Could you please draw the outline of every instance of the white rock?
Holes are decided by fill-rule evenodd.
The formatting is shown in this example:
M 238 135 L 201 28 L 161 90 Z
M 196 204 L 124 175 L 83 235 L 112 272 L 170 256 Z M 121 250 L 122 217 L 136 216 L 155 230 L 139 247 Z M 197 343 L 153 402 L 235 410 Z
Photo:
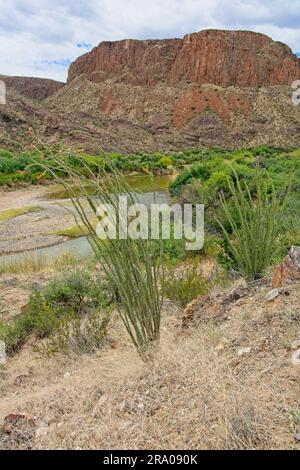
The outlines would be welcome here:
M 44 422 L 41 422 L 39 427 L 42 428 L 48 428 L 48 423 Z
M 0 343 L 0 365 L 5 365 L 6 363 L 6 347 L 5 342 L 1 340 Z
M 252 352 L 252 348 L 250 347 L 246 347 L 248 348 L 243 348 L 239 350 L 237 355 L 239 356 L 237 357 L 242 357 L 246 355 L 248 355 Z
M 266 296 L 266 300 L 268 301 L 272 301 L 279 296 L 279 291 L 278 289 L 274 289 L 269 292 L 268 293 Z
M 216 350 L 219 351 L 223 351 L 230 343 L 228 339 L 224 337 L 222 338 L 221 339 L 216 347 Z
M 292 356 L 291 361 L 293 365 L 294 366 L 295 366 L 299 367 L 300 365 L 300 349 L 299 349 L 293 353 Z
M 291 349 L 294 351 L 298 350 L 299 348 L 300 350 L 300 338 L 299 340 L 295 340 L 291 345 Z
M 36 430 L 35 437 L 37 438 L 44 437 L 48 435 L 48 430 L 49 430 L 48 426 L 46 427 L 41 427 Z
M 106 395 L 102 395 L 98 401 L 97 406 L 100 407 L 104 405 L 108 399 L 108 396 Z
M 71 377 L 71 373 L 67 372 L 64 374 L 64 379 L 67 380 Z

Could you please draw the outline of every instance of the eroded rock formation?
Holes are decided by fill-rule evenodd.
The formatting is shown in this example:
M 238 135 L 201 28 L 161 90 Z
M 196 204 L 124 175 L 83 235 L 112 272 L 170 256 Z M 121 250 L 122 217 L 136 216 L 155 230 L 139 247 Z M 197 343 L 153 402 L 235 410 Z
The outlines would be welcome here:
M 182 81 L 189 81 L 200 84 L 210 83 L 225 87 L 230 86 L 252 87 L 257 86 L 286 85 L 300 77 L 300 61 L 285 44 L 274 41 L 266 35 L 245 31 L 204 30 L 200 32 L 187 35 L 182 39 L 154 40 L 139 41 L 135 40 L 127 40 L 112 42 L 102 42 L 90 52 L 80 57 L 70 66 L 68 80 L 70 82 L 80 75 L 85 74 L 89 80 L 100 83 L 110 79 L 116 82 L 129 83 L 133 85 L 152 85 L 164 81 L 171 86 Z

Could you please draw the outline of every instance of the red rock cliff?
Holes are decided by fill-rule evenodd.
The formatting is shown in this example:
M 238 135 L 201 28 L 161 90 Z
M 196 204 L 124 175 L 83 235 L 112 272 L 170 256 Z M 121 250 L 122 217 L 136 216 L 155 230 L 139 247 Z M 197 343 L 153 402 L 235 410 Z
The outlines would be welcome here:
M 183 39 L 151 40 L 142 41 L 134 40 L 127 40 L 112 42 L 102 42 L 90 52 L 80 57 L 69 68 L 68 83 L 83 73 L 90 80 L 94 82 L 104 82 L 110 79 L 114 81 L 136 85 L 153 85 L 164 80 L 171 85 L 186 80 L 201 84 L 210 83 L 222 86 L 233 86 L 288 85 L 300 77 L 300 61 L 285 44 L 277 42 L 262 34 L 245 31 L 207 30 L 187 35 Z

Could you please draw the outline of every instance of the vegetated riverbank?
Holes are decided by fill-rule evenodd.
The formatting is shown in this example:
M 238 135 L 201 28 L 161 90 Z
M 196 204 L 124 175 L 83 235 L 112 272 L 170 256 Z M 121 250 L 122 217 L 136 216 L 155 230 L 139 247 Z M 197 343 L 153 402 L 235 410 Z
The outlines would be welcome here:
M 293 198 L 287 211 L 296 214 L 299 209 L 299 191 L 297 186 L 300 176 L 300 150 L 264 147 L 253 149 L 243 149 L 232 151 L 213 149 L 206 151 L 195 149 L 165 155 L 158 152 L 151 154 L 142 153 L 134 155 L 126 155 L 114 154 L 94 156 L 80 154 L 80 161 L 93 173 L 106 166 L 106 171 L 110 171 L 110 165 L 122 172 L 133 189 L 144 193 L 167 191 L 170 186 L 173 197 L 181 202 L 204 203 L 206 207 L 206 221 L 211 222 L 218 213 L 217 207 L 220 191 L 227 191 L 228 178 L 232 178 L 234 172 L 243 181 L 252 183 L 255 174 L 260 174 L 269 179 L 276 189 L 282 192 L 291 186 Z M 15 193 L 1 189 L 0 212 L 14 209 L 21 210 L 27 208 L 28 213 L 16 218 L 12 218 L 1 225 L 0 252 L 6 253 L 50 246 L 66 240 L 74 236 L 80 236 L 81 232 L 75 226 L 71 205 L 66 201 L 57 201 L 68 197 L 64 188 L 45 186 L 32 187 L 28 190 L 16 189 Z M 51 183 L 52 175 L 41 168 L 40 164 L 52 165 L 62 177 L 66 176 L 62 168 L 57 169 L 57 162 L 53 160 L 53 151 L 44 149 L 44 151 L 24 152 L 17 155 L 7 151 L 0 151 L 0 183 L 14 185 L 21 183 Z M 300 242 L 299 225 L 294 221 L 290 221 L 289 236 L 285 230 L 287 239 L 281 255 L 288 249 L 289 241 Z M 79 163 L 75 156 L 62 151 L 61 160 L 76 168 Z M 31 208 L 38 208 L 40 213 L 30 213 Z M 211 234 L 215 234 L 216 228 L 212 221 Z M 21 239 L 28 232 L 27 241 Z M 165 172 L 171 175 L 154 175 Z M 140 172 L 140 177 L 131 175 Z
M 257 148 L 246 148 L 237 150 L 215 149 L 202 150 L 195 148 L 180 152 L 176 151 L 166 154 L 159 152 L 152 153 L 122 154 L 112 153 L 95 155 L 91 155 L 81 152 L 75 153 L 65 149 L 58 149 L 45 148 L 38 150 L 16 153 L 0 148 L 0 186 L 15 186 L 25 184 L 45 184 L 49 181 L 53 181 L 54 175 L 45 168 L 50 167 L 61 177 L 67 176 L 63 166 L 57 163 L 57 159 L 75 169 L 79 166 L 85 166 L 87 171 L 97 174 L 104 170 L 109 173 L 113 168 L 127 175 L 135 174 L 154 175 L 168 175 L 177 173 L 192 165 L 205 163 L 205 161 L 234 159 L 242 165 L 246 159 L 260 155 L 271 154 L 276 157 L 299 158 L 300 149 L 290 148 L 279 148 L 262 146 Z

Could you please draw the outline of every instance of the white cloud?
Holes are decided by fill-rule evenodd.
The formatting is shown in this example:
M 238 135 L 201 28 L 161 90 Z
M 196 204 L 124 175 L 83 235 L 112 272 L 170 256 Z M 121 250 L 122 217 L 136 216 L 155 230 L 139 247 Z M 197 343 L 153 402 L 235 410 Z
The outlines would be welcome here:
M 187 33 L 207 28 L 246 29 L 262 32 L 290 45 L 295 51 L 300 51 L 300 0 L 288 0 L 284 2 L 277 0 L 150 0 L 76 0 L 10 0 L 0 0 L 0 41 L 1 45 L 0 74 L 36 76 L 49 77 L 60 80 L 66 80 L 68 63 L 87 50 L 90 44 L 94 46 L 103 40 L 114 40 L 128 38 L 154 38 L 181 37 Z M 78 47 L 79 43 L 84 47 Z

